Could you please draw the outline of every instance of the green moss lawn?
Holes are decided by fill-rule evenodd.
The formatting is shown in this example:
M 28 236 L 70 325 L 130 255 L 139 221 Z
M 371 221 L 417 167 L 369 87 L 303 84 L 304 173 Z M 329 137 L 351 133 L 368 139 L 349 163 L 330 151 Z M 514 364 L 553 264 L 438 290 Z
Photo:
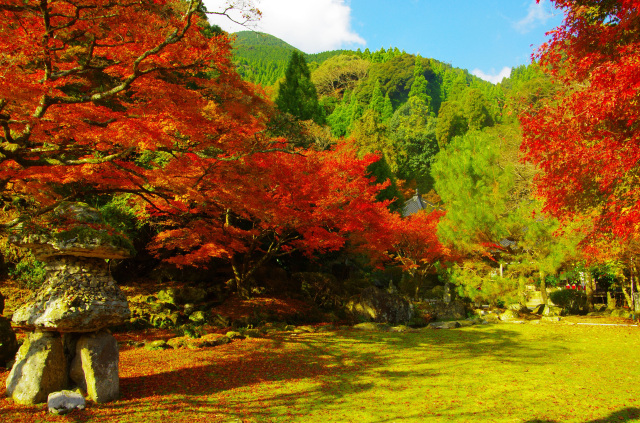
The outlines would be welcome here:
M 51 421 L 160 422 L 186 421 L 241 422 L 640 422 L 640 329 L 635 327 L 570 325 L 564 324 L 497 324 L 438 331 L 426 329 L 413 333 L 363 332 L 352 329 L 332 332 L 300 334 L 283 333 L 260 339 L 249 339 L 214 348 L 149 351 L 143 348 L 123 347 L 121 353 L 121 400 L 105 405 L 89 404 L 86 410 L 59 417 L 48 415 L 45 406 L 27 407 L 14 405 L 8 398 L 0 399 L 0 421 L 11 422 Z M 3 385 L 8 372 L 0 374 Z

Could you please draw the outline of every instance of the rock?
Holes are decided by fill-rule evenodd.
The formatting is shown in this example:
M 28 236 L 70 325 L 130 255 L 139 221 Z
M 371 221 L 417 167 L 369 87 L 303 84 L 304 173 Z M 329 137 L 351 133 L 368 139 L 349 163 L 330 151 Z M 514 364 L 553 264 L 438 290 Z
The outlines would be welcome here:
M 357 324 L 352 327 L 355 329 L 365 331 L 389 331 L 390 327 L 388 325 L 379 323 L 369 322 L 365 322 L 363 323 Z
M 145 343 L 145 348 L 152 351 L 160 350 L 164 350 L 172 348 L 166 341 L 162 340 L 157 340 L 151 342 Z
M 489 323 L 496 323 L 500 321 L 499 317 L 497 314 L 493 313 L 490 313 L 482 317 L 484 320 Z
M 67 257 L 58 257 L 47 262 L 47 279 L 34 295 L 13 314 L 12 320 L 15 325 L 31 329 L 54 330 L 61 332 L 94 332 L 106 327 L 124 324 L 129 320 L 131 315 L 126 298 L 110 275 L 103 259 Z
M 232 340 L 240 339 L 245 339 L 245 336 L 238 332 L 234 331 L 228 331 L 225 336 Z
M 263 335 L 262 334 L 258 329 L 248 329 L 243 332 L 243 334 L 248 338 L 259 338 Z
M 499 315 L 499 317 L 501 321 L 512 321 L 520 319 L 520 316 L 518 312 L 514 310 L 510 309 L 508 309 L 503 312 L 503 313 Z
M 188 286 L 179 291 L 179 298 L 182 303 L 199 303 L 205 300 L 207 296 L 206 290 L 196 287 L 192 287 Z
M 88 397 L 97 403 L 104 403 L 116 400 L 119 396 L 119 350 L 117 342 L 113 336 L 107 331 L 102 331 L 97 333 L 83 336 L 77 341 L 75 355 L 71 364 L 70 377 L 81 389 L 87 393 Z
M 14 360 L 19 347 L 15 333 L 11 325 L 9 320 L 1 316 L 0 317 L 0 366 L 4 366 L 10 361 Z
M 482 322 L 482 320 L 477 318 L 470 318 L 461 321 L 457 321 L 460 323 L 461 327 L 468 327 L 473 326 L 477 324 L 481 324 Z
M 347 306 L 348 310 L 360 317 L 380 323 L 387 323 L 395 325 L 409 321 L 413 315 L 413 309 L 410 303 L 406 300 L 398 295 L 392 294 L 378 288 L 372 286 L 363 290 L 361 294 L 349 302 Z
M 179 304 L 178 294 L 178 290 L 175 288 L 167 288 L 169 289 L 159 291 L 157 294 L 157 299 L 159 302 L 177 305 Z
M 541 321 L 550 322 L 558 322 L 562 319 L 558 316 L 543 316 L 541 319 Z
M 66 389 L 68 382 L 68 375 L 67 360 L 64 354 L 62 339 L 59 334 L 51 332 L 37 332 L 29 335 L 20 348 L 16 357 L 16 361 L 6 381 L 6 392 L 16 403 L 30 405 L 45 402 L 50 393 Z
M 403 325 L 399 325 L 399 326 L 392 327 L 390 328 L 390 332 L 391 332 L 403 333 L 408 331 L 411 329 L 407 326 Z
M 547 306 L 549 305 L 545 306 L 542 312 L 543 317 L 544 316 L 559 316 L 563 315 L 563 309 L 559 307 L 555 306 Z
M 64 391 L 54 392 L 48 395 L 47 404 L 49 412 L 56 415 L 61 415 L 66 414 L 76 409 L 81 410 L 85 409 L 86 403 L 84 397 L 80 394 L 74 391 L 62 390 Z
M 206 320 L 206 316 L 204 312 L 202 311 L 195 311 L 189 316 L 189 320 L 196 323 L 204 323 Z
M 611 317 L 620 317 L 629 319 L 633 318 L 633 312 L 629 310 L 625 309 L 615 309 L 611 311 Z
M 461 327 L 461 324 L 457 321 L 446 321 L 444 322 L 433 322 L 428 325 L 429 328 L 436 329 L 452 329 Z
M 533 314 L 542 315 L 545 309 L 545 304 L 540 304 L 536 306 L 535 306 L 531 312 Z
M 425 303 L 421 303 L 417 306 L 422 313 L 434 316 L 434 318 L 441 320 L 461 320 L 466 318 L 467 316 L 465 304 L 461 301 L 455 300 L 449 303 L 440 300 L 435 302 Z

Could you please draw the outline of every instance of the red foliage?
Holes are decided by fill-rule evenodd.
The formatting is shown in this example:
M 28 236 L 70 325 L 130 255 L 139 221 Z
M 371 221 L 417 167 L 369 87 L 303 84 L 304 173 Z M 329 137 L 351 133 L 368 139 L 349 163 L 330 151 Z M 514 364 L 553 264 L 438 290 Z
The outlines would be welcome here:
M 640 59 L 640 0 L 597 1 L 553 0 L 556 5 L 566 9 L 566 17 L 563 25 L 552 32 L 550 42 L 542 46 L 537 56 L 542 66 L 565 87 L 561 92 L 538 111 L 525 114 L 521 119 L 524 131 L 523 147 L 529 160 L 537 164 L 543 171 L 537 178 L 538 192 L 546 198 L 546 211 L 562 219 L 570 219 L 579 214 L 594 219 L 592 234 L 607 232 L 621 239 L 636 233 L 640 219 L 640 120 Z
M 216 149 L 222 157 L 234 156 L 249 138 L 255 143 L 256 133 L 264 128 L 256 115 L 265 104 L 238 76 L 230 60 L 230 41 L 224 34 L 209 39 L 202 31 L 204 16 L 199 13 L 201 1 L 121 2 L 98 0 L 71 2 L 6 0 L 0 6 L 0 106 L 1 152 L 0 173 L 4 191 L 48 204 L 65 197 L 74 198 L 88 193 L 135 192 L 154 202 L 160 197 L 168 201 L 173 197 L 166 183 L 177 173 L 189 173 L 189 163 L 206 151 Z M 164 167 L 170 157 L 175 161 Z
M 437 235 L 437 227 L 441 217 L 446 213 L 437 210 L 430 213 L 422 212 L 415 213 L 403 219 L 396 219 L 393 227 L 394 239 L 392 256 L 406 271 L 424 273 L 434 270 L 434 265 L 439 262 L 443 264 L 447 262 L 456 261 L 458 258 L 456 253 L 439 242 Z

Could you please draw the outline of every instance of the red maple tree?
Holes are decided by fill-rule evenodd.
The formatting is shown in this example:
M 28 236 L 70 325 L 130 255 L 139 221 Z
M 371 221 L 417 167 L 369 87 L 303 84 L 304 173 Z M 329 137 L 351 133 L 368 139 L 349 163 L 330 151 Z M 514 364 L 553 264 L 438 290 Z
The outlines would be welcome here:
M 0 8 L 0 192 L 14 199 L 23 197 L 36 205 L 39 213 L 49 210 L 62 200 L 75 200 L 91 193 L 134 192 L 154 205 L 160 197 L 168 201 L 174 197 L 166 183 L 194 156 L 235 157 L 261 141 L 260 133 L 264 128 L 263 119 L 256 118 L 265 103 L 251 87 L 241 81 L 230 61 L 229 38 L 207 26 L 202 1 L 161 0 L 134 2 L 103 0 L 43 0 L 39 1 L 3 0 Z
M 640 6 L 638 0 L 601 1 L 554 0 L 555 5 L 566 10 L 564 25 L 551 32 L 551 40 L 542 46 L 537 55 L 540 65 L 565 87 L 539 110 L 526 113 L 521 117 L 524 133 L 524 148 L 527 159 L 537 164 L 542 171 L 537 178 L 538 191 L 546 200 L 546 211 L 562 219 L 568 220 L 578 215 L 592 219 L 591 236 L 606 232 L 622 240 L 636 233 L 640 219 L 640 100 Z

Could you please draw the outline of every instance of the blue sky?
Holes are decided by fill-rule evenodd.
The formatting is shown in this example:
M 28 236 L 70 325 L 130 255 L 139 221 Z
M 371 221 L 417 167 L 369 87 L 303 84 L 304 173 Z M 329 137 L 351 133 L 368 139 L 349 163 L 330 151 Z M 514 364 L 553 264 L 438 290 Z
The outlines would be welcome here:
M 248 24 L 253 29 L 274 35 L 305 52 L 312 53 L 343 48 L 347 49 L 368 48 L 373 51 L 382 48 L 396 47 L 409 53 L 433 58 L 465 69 L 485 79 L 498 83 L 514 66 L 529 63 L 532 52 L 547 39 L 546 32 L 561 24 L 564 13 L 554 9 L 548 0 L 537 3 L 533 0 L 253 0 L 229 0 L 237 6 L 256 6 L 262 13 L 261 20 Z M 231 32 L 247 29 L 212 14 L 209 19 Z M 218 11 L 228 2 L 220 0 L 204 0 L 209 11 Z

